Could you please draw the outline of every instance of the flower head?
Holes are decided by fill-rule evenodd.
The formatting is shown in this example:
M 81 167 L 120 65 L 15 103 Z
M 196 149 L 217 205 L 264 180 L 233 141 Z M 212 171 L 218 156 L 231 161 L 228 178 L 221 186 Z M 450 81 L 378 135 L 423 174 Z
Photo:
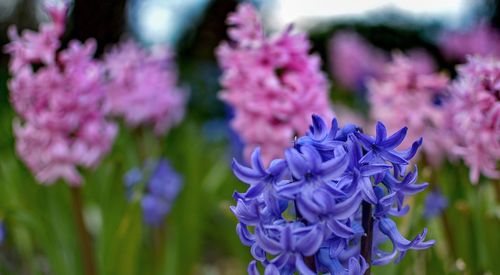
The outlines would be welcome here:
M 236 206 L 232 206 L 231 210 L 238 219 L 237 232 L 243 244 L 251 247 L 251 253 L 255 259 L 248 267 L 249 274 L 259 274 L 257 262 L 265 266 L 265 274 L 314 274 L 325 272 L 332 274 L 362 274 L 370 264 L 386 264 L 394 259 L 400 260 L 409 250 L 419 250 L 431 246 L 435 241 L 425 241 L 426 230 L 411 241 L 406 239 L 400 234 L 391 218 L 405 215 L 410 207 L 404 204 L 405 197 L 422 191 L 428 184 L 416 184 L 417 168 L 407 172 L 406 167 L 421 144 L 421 140 L 415 141 L 409 149 L 401 151 L 395 149 L 405 138 L 408 129 L 404 128 L 388 137 L 386 127 L 378 122 L 376 138 L 363 134 L 358 126 L 348 124 L 340 129 L 335 118 L 329 128 L 320 116 L 313 116 L 313 122 L 307 134 L 298 138 L 294 146 L 285 150 L 285 158 L 273 160 L 267 168 L 260 160 L 260 150 L 256 149 L 252 157 L 252 167 L 246 167 L 234 161 L 233 168 L 235 175 L 250 186 L 245 193 L 235 193 Z M 360 253 L 360 245 L 364 230 L 360 223 L 363 218 L 360 209 L 363 201 L 372 205 L 371 217 L 375 220 L 374 230 L 379 236 L 373 246 L 374 260 L 368 264 Z M 382 250 L 380 245 L 387 241 L 391 242 L 393 250 L 389 252 Z M 314 271 L 308 262 L 316 262 Z
M 307 119 L 311 114 L 317 113 L 330 118 L 332 113 L 328 101 L 328 84 L 326 78 L 320 71 L 320 58 L 315 55 L 309 55 L 310 45 L 304 34 L 294 34 L 291 27 L 284 31 L 271 37 L 265 35 L 258 15 L 254 7 L 249 4 L 241 4 L 236 12 L 230 15 L 228 19 L 230 42 L 223 43 L 216 51 L 223 74 L 221 82 L 223 89 L 220 94 L 221 99 L 234 108 L 234 118 L 230 124 L 241 137 L 246 146 L 245 152 L 248 157 L 253 149 L 260 146 L 265 164 L 275 157 L 282 157 L 283 149 L 289 146 L 295 134 L 302 134 L 307 131 L 308 123 Z
M 77 41 L 70 41 L 68 48 L 59 50 L 59 40 L 64 28 L 66 6 L 48 6 L 48 10 L 53 22 L 42 25 L 38 33 L 24 32 L 20 38 L 14 30 L 10 34 L 12 42 L 6 46 L 6 51 L 12 56 L 10 70 L 13 76 L 9 83 L 11 101 L 20 118 L 14 121 L 14 131 L 17 141 L 16 148 L 19 156 L 33 172 L 38 180 L 43 183 L 51 183 L 62 178 L 72 185 L 81 184 L 81 178 L 77 167 L 95 167 L 103 156 L 110 150 L 116 133 L 116 126 L 105 119 L 104 105 L 104 83 L 102 65 L 93 58 L 96 44 L 92 39 L 83 44 Z
M 360 36 L 357 33 L 344 31 L 336 34 L 330 41 L 330 62 L 331 70 L 338 81 L 344 86 L 356 91 L 361 91 L 365 89 L 365 81 L 372 77 L 379 78 L 381 75 L 380 67 L 382 67 L 386 61 L 387 57 L 383 51 L 372 46 Z
M 148 163 L 143 169 L 135 168 L 131 170 L 125 175 L 124 180 L 128 198 L 133 199 L 132 195 L 137 188 L 140 188 L 139 192 L 141 195 L 141 204 L 143 212 L 143 219 L 148 225 L 155 226 L 162 226 L 165 217 L 170 211 L 174 202 L 178 195 L 182 187 L 182 177 L 175 171 L 167 160 L 162 159 L 154 163 Z M 145 186 L 139 184 L 145 181 Z
M 500 56 L 500 32 L 485 22 L 481 22 L 473 26 L 466 30 L 460 31 L 446 31 L 441 34 L 439 41 L 439 45 L 442 52 L 446 58 L 455 60 L 464 61 L 468 55 L 495 56 Z
M 186 93 L 176 86 L 177 76 L 169 51 L 165 48 L 149 51 L 142 49 L 134 41 L 127 41 L 116 47 L 105 56 L 105 64 L 109 77 L 106 101 L 110 114 L 123 117 L 127 124 L 133 128 L 143 124 L 151 124 L 157 134 L 161 134 L 180 122 L 184 116 L 186 100 Z
M 426 140 L 423 149 L 429 162 L 434 165 L 438 165 L 453 145 L 453 140 L 446 133 L 447 128 L 446 119 L 446 109 L 443 102 L 447 99 L 448 95 L 447 87 L 449 79 L 443 75 L 433 73 L 432 64 L 427 55 L 417 52 L 409 56 L 395 53 L 393 61 L 385 66 L 385 75 L 378 79 L 373 79 L 368 83 L 369 99 L 371 106 L 371 118 L 385 122 L 390 130 L 396 130 L 408 125 L 408 134 L 411 138 L 406 142 L 402 141 L 403 146 L 410 146 L 409 140 L 413 140 L 422 137 Z
M 453 148 L 453 153 L 462 158 L 470 168 L 470 178 L 473 183 L 477 183 L 481 173 L 490 178 L 500 178 L 500 173 L 497 168 L 500 157 L 500 60 L 492 57 L 470 57 L 467 63 L 458 67 L 458 77 L 452 86 L 452 96 L 449 109 L 450 124 L 457 146 Z
M 428 219 L 430 219 L 439 215 L 448 207 L 448 200 L 440 191 L 436 190 L 433 191 L 429 193 L 428 193 L 425 199 L 424 217 Z

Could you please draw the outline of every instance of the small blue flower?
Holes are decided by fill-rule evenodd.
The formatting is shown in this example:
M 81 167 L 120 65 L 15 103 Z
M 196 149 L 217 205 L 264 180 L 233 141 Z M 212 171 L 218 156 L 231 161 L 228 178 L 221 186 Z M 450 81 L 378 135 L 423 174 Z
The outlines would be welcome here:
M 430 219 L 435 217 L 441 214 L 448 206 L 448 199 L 444 196 L 443 196 L 441 192 L 437 190 L 433 190 L 435 191 L 429 192 L 425 198 L 424 206 L 425 204 L 424 213 L 425 214 L 423 214 L 426 219 Z
M 136 188 L 143 179 L 143 175 L 142 171 L 138 168 L 136 167 L 127 172 L 124 177 L 124 178 L 126 197 L 129 201 L 131 201 L 134 194 Z
M 170 211 L 173 203 L 181 189 L 182 185 L 182 179 L 180 175 L 175 172 L 167 160 L 162 159 L 156 162 L 147 162 L 143 169 L 137 168 L 131 169 L 124 177 L 127 197 L 130 201 L 135 188 L 142 187 L 138 184 L 144 180 L 145 175 L 150 175 L 146 183 L 145 188 L 142 192 L 141 205 L 145 223 L 152 226 L 160 226 L 163 222 L 164 218 Z
M 4 222 L 1 222 L 0 220 L 0 245 L 1 245 L 5 242 L 6 236 L 6 228 Z

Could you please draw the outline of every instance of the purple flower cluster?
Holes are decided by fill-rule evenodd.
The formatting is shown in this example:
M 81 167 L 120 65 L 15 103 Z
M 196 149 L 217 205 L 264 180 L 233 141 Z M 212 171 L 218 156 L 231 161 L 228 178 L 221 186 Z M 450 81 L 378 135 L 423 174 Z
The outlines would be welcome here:
M 25 31 L 19 36 L 14 26 L 9 31 L 11 42 L 4 49 L 12 56 L 9 66 L 12 77 L 9 83 L 11 101 L 20 119 L 14 122 L 14 133 L 17 140 L 16 149 L 20 157 L 33 172 L 38 180 L 43 183 L 52 183 L 59 179 L 63 179 L 75 186 L 82 182 L 78 167 L 95 167 L 112 146 L 117 130 L 116 125 L 105 119 L 104 100 L 105 95 L 102 63 L 93 59 L 95 48 L 95 41 L 89 40 L 85 43 L 70 40 L 68 48 L 60 50 L 60 38 L 63 34 L 67 8 L 65 4 L 60 5 L 47 5 L 46 9 L 51 17 L 52 21 L 41 26 L 38 32 Z
M 286 149 L 284 159 L 274 159 L 267 168 L 262 164 L 259 148 L 252 155 L 250 168 L 233 161 L 233 171 L 238 179 L 250 186 L 245 193 L 235 193 L 234 197 L 238 204 L 230 208 L 238 219 L 237 232 L 243 244 L 251 247 L 251 253 L 255 259 L 248 267 L 249 274 L 259 274 L 258 261 L 265 267 L 265 274 L 314 274 L 328 272 L 332 274 L 361 274 L 371 265 L 384 265 L 395 259 L 399 261 L 410 249 L 419 250 L 432 246 L 435 241 L 425 241 L 426 229 L 412 240 L 408 240 L 401 235 L 391 217 L 398 217 L 406 214 L 409 208 L 404 202 L 405 197 L 422 191 L 428 184 L 417 184 L 417 167 L 406 169 L 422 143 L 422 139 L 415 141 L 410 148 L 404 151 L 395 150 L 404 140 L 408 128 L 402 129 L 388 137 L 386 127 L 381 123 L 376 123 L 376 137 L 365 135 L 358 126 L 350 124 L 340 128 L 334 118 L 330 129 L 321 117 L 314 115 L 312 125 L 306 135 L 297 139 L 293 147 Z M 362 225 L 362 219 L 373 218 L 373 260 L 368 264 L 360 252 L 361 239 L 365 232 Z M 361 212 L 362 204 L 371 205 L 371 213 L 364 217 Z M 392 250 L 386 251 L 379 246 L 387 241 L 392 242 Z
M 135 168 L 131 170 L 125 175 L 124 179 L 128 194 L 129 199 L 131 199 L 134 189 L 138 187 L 145 190 L 138 190 L 142 195 L 141 200 L 141 204 L 143 212 L 143 218 L 146 223 L 152 226 L 161 226 L 165 217 L 170 211 L 174 202 L 182 187 L 182 177 L 175 171 L 167 160 L 162 159 L 155 163 L 150 163 L 146 164 L 144 169 Z M 145 189 L 139 184 L 146 180 Z

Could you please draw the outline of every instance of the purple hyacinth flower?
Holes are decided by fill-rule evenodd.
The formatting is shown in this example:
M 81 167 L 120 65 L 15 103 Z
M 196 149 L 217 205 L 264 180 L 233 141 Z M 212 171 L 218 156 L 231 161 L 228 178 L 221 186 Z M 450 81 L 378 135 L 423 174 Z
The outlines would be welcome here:
M 173 203 L 181 189 L 182 185 L 182 179 L 180 175 L 175 172 L 167 160 L 162 159 L 156 162 L 148 161 L 143 168 L 134 168 L 125 174 L 124 179 L 126 190 L 126 196 L 131 201 L 133 193 L 138 191 L 138 194 L 142 194 L 141 203 L 142 210 L 145 223 L 152 226 L 161 226 L 165 216 L 170 212 Z M 139 183 L 146 181 L 145 188 Z M 144 190 L 136 190 L 140 188 L 144 188 Z M 148 178 L 146 175 L 150 175 Z
M 304 263 L 304 256 L 311 256 L 315 254 L 323 241 L 323 233 L 320 227 L 316 226 L 304 226 L 299 223 L 288 223 L 283 226 L 278 225 L 274 225 L 262 227 L 256 227 L 256 242 L 263 250 L 272 255 L 277 256 L 269 262 L 279 269 L 291 270 L 293 267 L 302 274 L 316 274 Z
M 311 222 L 317 221 L 317 213 L 321 211 L 321 204 L 317 204 L 316 196 L 317 192 L 323 191 L 337 197 L 345 194 L 333 185 L 333 180 L 338 179 L 344 172 L 348 165 L 347 157 L 345 153 L 326 162 L 322 162 L 320 154 L 312 146 L 304 145 L 299 150 L 292 148 L 285 151 L 285 158 L 294 180 L 286 184 L 282 184 L 278 186 L 278 194 L 288 199 L 295 199 L 296 206 L 302 217 Z
M 168 201 L 159 196 L 151 195 L 146 195 L 141 199 L 141 204 L 143 211 L 143 217 L 145 222 L 150 225 L 155 226 L 160 226 L 166 214 L 170 211 L 171 205 Z
M 318 261 L 327 269 L 330 274 L 341 275 L 359 275 L 364 274 L 368 267 L 368 265 L 363 257 L 360 256 L 358 260 L 356 257 L 350 257 L 346 266 L 344 266 L 338 258 L 332 257 L 329 248 L 321 248 L 318 254 Z
M 408 164 L 408 161 L 395 152 L 394 149 L 402 143 L 405 137 L 407 132 L 407 128 L 405 127 L 401 129 L 389 137 L 387 137 L 387 129 L 381 122 L 377 122 L 376 127 L 376 136 L 374 137 L 357 132 L 354 133 L 360 142 L 363 146 L 368 152 L 363 157 L 360 161 L 363 162 L 369 162 L 375 160 L 383 160 L 388 161 L 395 164 L 403 165 Z
M 393 245 L 392 252 L 388 253 L 377 249 L 376 255 L 381 256 L 372 263 L 375 265 L 379 265 L 384 264 L 396 257 L 396 256 L 399 251 L 399 255 L 395 262 L 398 262 L 403 258 L 407 251 L 411 249 L 415 250 L 419 250 L 426 249 L 434 245 L 435 241 L 433 240 L 428 241 L 424 241 L 427 233 L 426 227 L 421 234 L 417 235 L 414 239 L 410 241 L 405 238 L 400 234 L 394 221 L 387 218 L 383 218 L 378 221 L 378 229 L 385 235 L 389 238 Z
M 168 161 L 162 158 L 157 164 L 147 186 L 147 188 L 150 193 L 167 200 L 171 201 L 176 198 L 182 186 L 182 179 L 179 174 L 176 173 Z
M 339 183 L 340 188 L 345 188 L 347 193 L 352 194 L 357 190 L 361 191 L 364 200 L 373 204 L 377 204 L 377 198 L 373 189 L 373 185 L 370 178 L 382 173 L 392 167 L 390 165 L 379 163 L 360 162 L 363 156 L 361 148 L 354 135 L 349 135 L 349 159 L 350 157 L 349 165 L 347 172 L 342 178 Z
M 425 198 L 425 203 L 424 214 L 423 214 L 426 219 L 430 219 L 439 215 L 447 208 L 448 204 L 448 200 L 440 191 L 436 190 L 427 194 Z
M 142 199 L 141 203 L 143 210 L 143 216 L 146 223 L 153 226 L 160 226 L 166 214 L 170 212 L 173 202 L 179 193 L 182 186 L 182 179 L 172 168 L 168 161 L 164 160 L 157 161 L 157 163 L 146 187 L 146 194 Z
M 397 203 L 398 209 L 401 209 L 404 201 L 405 195 L 413 195 L 422 191 L 428 186 L 428 183 L 415 184 L 417 180 L 418 176 L 418 169 L 415 164 L 413 171 L 408 173 L 404 176 L 402 180 L 397 180 L 394 176 L 389 173 L 386 173 L 382 181 L 382 182 L 391 192 L 395 193 L 395 198 L 397 199 Z
M 1 245 L 5 242 L 6 236 L 6 228 L 4 223 L 2 222 L 0 222 L 0 245 Z
M 234 193 L 236 204 L 230 208 L 238 220 L 236 231 L 242 243 L 249 247 L 254 260 L 248 266 L 248 274 L 259 274 L 258 262 L 264 267 L 264 274 L 325 274 L 363 274 L 371 264 L 387 264 L 397 257 L 396 263 L 408 250 L 423 249 L 432 245 L 435 241 L 425 241 L 426 230 L 411 241 L 401 236 L 391 218 L 405 215 L 409 209 L 409 205 L 403 206 L 405 197 L 422 191 L 428 184 L 417 184 L 417 169 L 407 172 L 406 167 L 421 145 L 423 140 L 418 140 L 406 151 L 395 150 L 405 137 L 406 128 L 388 137 L 384 125 L 379 123 L 376 137 L 365 136 L 357 125 L 350 125 L 340 128 L 334 118 L 330 128 L 319 116 L 314 116 L 309 131 L 305 136 L 297 138 L 295 144 L 284 151 L 285 159 L 273 160 L 267 169 L 260 160 L 260 150 L 253 153 L 251 168 L 233 162 L 234 175 L 250 187 L 245 193 Z M 361 253 L 361 244 L 365 231 L 362 225 L 366 217 L 374 220 L 373 260 L 368 264 Z M 379 249 L 387 241 L 393 242 L 393 250 L 389 252 Z M 362 211 L 362 203 L 370 205 L 371 212 Z
M 287 171 L 287 169 L 285 161 L 280 159 L 275 160 L 270 163 L 269 168 L 265 169 L 261 159 L 260 150 L 258 147 L 252 154 L 251 159 L 252 168 L 240 164 L 234 159 L 232 165 L 234 174 L 243 182 L 250 186 L 246 193 L 241 196 L 245 198 L 254 198 L 263 193 L 263 199 L 273 212 L 278 215 L 282 212 L 279 201 L 276 197 L 276 187 L 279 183 L 282 177 Z

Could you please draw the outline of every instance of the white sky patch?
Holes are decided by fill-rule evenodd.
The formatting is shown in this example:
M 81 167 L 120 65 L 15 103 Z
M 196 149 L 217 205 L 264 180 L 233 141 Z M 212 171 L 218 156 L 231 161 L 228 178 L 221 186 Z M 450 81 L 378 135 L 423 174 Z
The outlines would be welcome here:
M 176 18 L 169 6 L 165 5 L 158 1 L 144 1 L 138 8 L 137 24 L 141 32 L 140 34 L 142 38 L 148 41 L 163 42 L 167 41 L 175 31 L 175 26 Z
M 450 24 L 456 24 L 469 10 L 473 0 L 275 0 L 272 4 L 268 3 L 263 6 L 272 27 L 280 28 L 292 22 L 296 23 L 299 28 L 307 27 L 310 22 L 335 18 L 363 18 L 368 13 L 390 9 L 397 10 L 417 16 L 427 18 L 436 18 L 444 21 Z

